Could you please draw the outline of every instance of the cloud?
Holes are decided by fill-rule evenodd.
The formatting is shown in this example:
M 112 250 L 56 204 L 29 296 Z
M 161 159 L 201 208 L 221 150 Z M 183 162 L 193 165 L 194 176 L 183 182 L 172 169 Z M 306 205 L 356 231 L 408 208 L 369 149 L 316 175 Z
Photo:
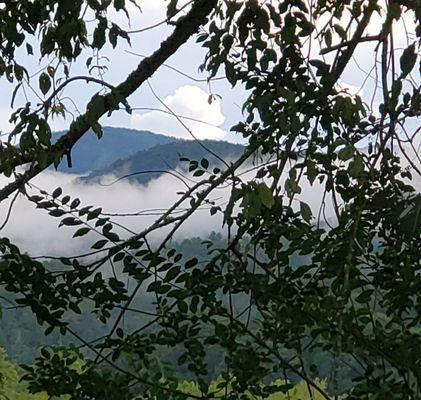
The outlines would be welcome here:
M 186 187 L 178 180 L 169 175 L 163 175 L 144 186 L 123 181 L 110 186 L 78 183 L 76 175 L 66 174 L 53 171 L 46 171 L 31 182 L 36 186 L 27 189 L 29 195 L 39 195 L 39 188 L 51 193 L 58 187 L 63 188 L 63 195 L 69 195 L 72 199 L 79 198 L 81 202 L 80 208 L 86 206 L 101 207 L 104 213 L 115 214 L 124 214 L 144 212 L 137 216 L 110 216 L 112 221 L 123 225 L 134 232 L 140 232 L 155 222 L 162 210 L 172 206 L 175 201 L 179 199 L 179 192 L 185 191 Z M 0 237 L 7 237 L 24 251 L 34 256 L 46 255 L 59 256 L 65 255 L 69 256 L 88 251 L 93 243 L 102 238 L 98 233 L 92 232 L 80 238 L 72 238 L 73 234 L 81 226 L 71 227 L 63 226 L 58 228 L 61 218 L 55 218 L 49 215 L 46 210 L 36 208 L 34 204 L 21 195 L 13 205 L 11 216 L 4 230 L 0 231 Z M 196 236 L 207 237 L 211 231 L 222 231 L 222 218 L 210 216 L 209 207 L 195 213 L 177 234 L 176 240 Z M 158 231 L 148 237 L 152 243 L 157 243 L 165 237 L 170 228 L 166 228 Z M 0 203 L 0 226 L 4 222 L 11 200 Z M 216 204 L 222 204 L 228 196 L 229 189 L 225 189 L 223 194 L 218 190 Z M 123 238 L 129 238 L 132 234 L 116 227 L 115 231 Z M 115 176 L 104 177 L 104 182 L 114 182 Z M 0 187 L 4 186 L 7 182 L 5 178 L 0 177 Z M 179 206 L 180 210 L 189 206 L 187 202 Z
M 27 190 L 30 195 L 39 194 L 37 187 L 50 193 L 59 186 L 63 188 L 63 194 L 80 199 L 82 207 L 86 206 L 101 207 L 105 214 L 140 214 L 135 216 L 119 215 L 110 216 L 111 220 L 137 233 L 142 231 L 156 221 L 164 210 L 173 205 L 180 197 L 179 193 L 185 191 L 186 187 L 177 179 L 170 175 L 164 175 L 144 185 L 121 181 L 110 186 L 104 185 L 115 180 L 114 176 L 103 177 L 102 184 L 84 184 L 79 182 L 76 175 L 66 174 L 47 170 L 30 183 L 37 186 Z M 61 219 L 52 217 L 44 209 L 38 209 L 21 194 L 13 207 L 10 219 L 4 230 L 0 231 L 0 237 L 8 237 L 23 250 L 34 256 L 45 255 L 61 256 L 65 255 L 69 256 L 88 251 L 91 245 L 101 238 L 99 234 L 92 232 L 80 238 L 71 239 L 78 227 L 58 227 Z M 209 206 L 205 206 L 192 215 L 176 234 L 175 241 L 197 236 L 205 238 L 213 231 L 225 233 L 227 228 L 222 225 L 222 218 L 219 213 L 211 217 Z M 295 199 L 307 202 L 313 211 L 313 215 L 317 218 L 323 196 L 323 185 L 317 179 L 312 186 L 304 178 L 301 183 L 302 193 Z M 215 204 L 224 208 L 229 198 L 231 189 L 229 184 L 215 191 L 208 199 L 215 202 Z M 148 237 L 150 244 L 160 243 L 167 234 L 172 226 L 156 231 Z M 239 172 L 244 183 L 255 177 L 255 171 L 249 171 L 250 165 L 245 165 Z M 11 199 L 0 203 L 0 225 L 2 225 L 8 212 Z M 327 196 L 324 213 L 334 226 L 332 200 Z M 412 184 L 418 193 L 421 188 L 421 179 L 414 173 Z M 131 233 L 115 227 L 121 238 L 129 238 Z M 288 167 L 281 176 L 280 187 L 284 187 L 284 181 L 288 174 Z M 179 206 L 178 213 L 190 206 L 188 201 Z M 0 188 L 8 182 L 4 177 L 0 177 Z M 299 201 L 294 201 L 293 206 L 297 211 L 300 205 Z M 402 157 L 402 167 L 408 166 L 406 160 Z M 409 152 L 408 157 L 414 157 L 414 154 Z
M 219 99 L 214 99 L 210 105 L 208 101 L 209 95 L 198 86 L 186 85 L 175 90 L 173 94 L 167 96 L 163 101 L 168 108 L 161 104 L 158 110 L 144 113 L 134 113 L 131 120 L 131 124 L 133 128 L 152 131 L 170 136 L 187 139 L 194 139 L 188 131 L 167 109 L 171 109 L 177 115 L 188 118 L 182 118 L 183 122 L 198 139 L 222 139 L 227 133 L 219 127 L 225 121 L 225 117 L 222 112 L 221 107 L 221 103 Z

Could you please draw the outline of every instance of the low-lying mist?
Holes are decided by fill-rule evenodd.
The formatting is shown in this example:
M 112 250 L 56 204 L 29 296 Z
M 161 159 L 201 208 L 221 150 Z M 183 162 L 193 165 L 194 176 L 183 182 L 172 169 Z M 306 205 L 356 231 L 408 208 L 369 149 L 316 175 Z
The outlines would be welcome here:
M 128 229 L 134 232 L 140 232 L 151 224 L 168 208 L 181 197 L 179 192 L 185 191 L 187 187 L 171 175 L 164 175 L 151 181 L 146 185 L 135 184 L 122 180 L 109 186 L 104 183 L 115 181 L 115 177 L 110 176 L 104 177 L 100 184 L 86 184 L 78 182 L 78 176 L 52 171 L 46 171 L 31 182 L 32 187 L 27 187 L 27 195 L 39 195 L 39 188 L 51 194 L 57 187 L 63 188 L 63 195 L 68 195 L 72 198 L 79 198 L 81 202 L 80 207 L 86 206 L 101 207 L 104 214 L 110 214 L 111 220 L 123 225 Z M 65 226 L 58 228 L 61 219 L 50 216 L 46 210 L 38 208 L 21 193 L 13 204 L 10 217 L 0 236 L 7 237 L 24 251 L 34 256 L 49 255 L 53 256 L 64 255 L 68 256 L 87 251 L 94 242 L 100 239 L 99 235 L 94 232 L 89 232 L 86 236 L 72 239 L 73 234 L 80 226 L 75 227 Z M 197 236 L 206 237 L 213 231 L 222 231 L 222 218 L 217 215 L 210 218 L 209 207 L 205 206 L 193 215 L 181 228 L 175 239 Z M 5 221 L 12 198 L 0 205 L 0 226 Z M 214 197 L 216 204 L 222 204 L 228 198 L 228 190 L 217 190 Z M 150 236 L 157 241 L 165 236 L 169 229 L 162 229 Z M 116 228 L 123 238 L 131 236 L 130 232 Z M 135 216 L 115 216 L 112 214 L 131 214 L 141 213 Z M 6 179 L 0 179 L 1 186 L 6 183 Z M 188 206 L 186 202 L 180 210 Z
M 109 216 L 111 220 L 126 227 L 129 231 L 124 231 L 117 227 L 117 231 L 121 237 L 129 237 L 134 233 L 140 232 L 151 225 L 165 210 L 173 205 L 180 197 L 180 192 L 185 192 L 186 186 L 172 175 L 165 174 L 145 185 L 122 180 L 112 184 L 118 177 L 112 176 L 104 176 L 99 183 L 86 184 L 78 180 L 79 176 L 48 170 L 35 178 L 27 188 L 28 195 L 39 194 L 39 188 L 51 194 L 57 187 L 63 188 L 63 195 L 68 195 L 81 201 L 80 207 L 86 206 L 101 207 L 105 216 Z M 21 193 L 13 205 L 10 217 L 0 236 L 7 237 L 24 251 L 34 256 L 69 256 L 88 251 L 93 243 L 100 239 L 100 235 L 93 231 L 80 238 L 72 238 L 73 234 L 81 226 L 73 227 L 63 226 L 58 228 L 61 218 L 51 217 L 45 209 L 39 209 Z M 196 237 L 207 238 L 212 231 L 224 233 L 227 229 L 223 225 L 222 213 L 210 216 L 210 205 L 205 205 L 197 211 L 181 226 L 173 240 Z M 312 210 L 315 224 L 318 218 L 330 220 L 334 223 L 331 193 L 327 193 L 324 199 L 325 205 L 321 208 L 323 200 L 323 185 L 317 179 L 311 186 L 305 177 L 300 181 L 302 192 L 292 204 L 295 209 L 299 209 L 301 200 L 307 202 Z M 209 199 L 224 208 L 228 201 L 230 193 L 230 184 L 216 190 Z M 168 227 L 155 232 L 147 238 L 158 244 L 169 231 Z M 0 204 L 0 227 L 5 220 L 12 198 Z M 255 177 L 255 171 L 249 171 L 250 164 L 238 173 L 244 182 Z M 421 187 L 421 178 L 414 173 L 412 184 L 419 193 Z M 189 207 L 189 201 L 180 206 L 179 213 Z M 4 178 L 0 178 L 0 185 L 4 186 L 8 181 Z M 288 177 L 288 169 L 282 176 Z M 140 215 L 123 215 L 138 213 Z

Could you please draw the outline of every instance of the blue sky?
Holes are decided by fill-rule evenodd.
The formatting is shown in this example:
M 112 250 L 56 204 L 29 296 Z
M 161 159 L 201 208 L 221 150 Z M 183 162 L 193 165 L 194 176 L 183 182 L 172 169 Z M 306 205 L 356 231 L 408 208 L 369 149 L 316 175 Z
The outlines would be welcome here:
M 183 120 L 199 138 L 211 138 L 237 141 L 242 139 L 233 134 L 229 134 L 229 128 L 241 118 L 240 106 L 246 94 L 240 89 L 232 89 L 226 81 L 214 81 L 210 88 L 207 83 L 195 81 L 207 79 L 205 74 L 199 74 L 198 68 L 204 58 L 205 52 L 193 39 L 187 43 L 168 61 L 168 65 L 177 68 L 196 80 L 190 79 L 165 66 L 161 67 L 149 82 L 156 94 L 178 114 L 204 121 L 205 123 Z M 123 111 L 113 113 L 111 117 L 103 118 L 101 122 L 105 125 L 129 127 L 153 131 L 173 136 L 189 138 L 190 134 L 175 118 L 161 111 L 154 112 L 148 109 L 160 108 L 165 110 L 158 99 L 153 95 L 148 85 L 143 85 L 128 101 L 135 111 L 130 115 Z M 142 58 L 128 52 L 146 55 L 151 54 L 165 37 L 171 33 L 172 28 L 163 25 L 151 30 L 131 35 L 132 46 L 121 40 L 116 50 L 107 45 L 101 52 L 103 64 L 109 68 L 103 78 L 112 84 L 118 84 L 135 68 Z M 111 13 L 112 18 L 132 30 L 153 25 L 165 19 L 165 2 L 158 0 L 142 0 L 142 13 L 130 5 L 130 26 L 128 26 L 126 17 L 121 13 Z M 79 111 L 83 112 L 90 97 L 99 89 L 97 85 L 76 82 L 67 88 L 65 94 L 74 100 Z M 10 100 L 14 87 L 1 78 L 0 83 L 0 131 L 9 132 L 12 126 L 8 122 L 10 111 Z M 39 74 L 35 74 L 43 66 L 49 64 L 47 59 L 39 63 L 36 56 L 27 56 L 23 50 L 17 54 L 27 67 L 30 75 L 34 74 L 31 80 L 31 87 L 38 89 L 38 78 Z M 89 75 L 84 61 L 92 54 L 88 49 L 71 68 L 72 74 Z M 59 118 L 50 122 L 54 130 L 64 130 L 72 120 L 70 114 L 66 120 Z M 15 107 L 26 104 L 27 99 L 21 89 L 16 98 Z M 26 94 L 34 105 L 38 101 L 35 95 L 27 87 Z M 208 105 L 208 95 L 212 93 L 223 97 Z M 76 115 L 75 107 L 70 101 L 64 100 L 65 107 Z M 37 44 L 34 39 L 31 44 L 36 48 Z
M 150 81 L 151 86 L 160 98 L 175 112 L 194 119 L 205 120 L 206 125 L 190 120 L 183 120 L 199 138 L 205 137 L 233 141 L 242 141 L 241 137 L 228 132 L 230 127 L 241 120 L 241 105 L 246 96 L 245 91 L 240 88 L 233 89 L 224 79 L 213 82 L 210 90 L 206 82 L 199 82 L 186 78 L 163 65 Z M 62 185 L 66 193 L 80 197 L 86 205 L 94 204 L 110 211 L 132 212 L 151 207 L 168 207 L 177 197 L 176 193 L 183 189 L 166 176 L 160 178 L 146 187 L 133 186 L 125 181 L 111 187 L 78 185 L 71 176 L 46 171 L 33 181 L 40 187 L 50 191 Z M 78 251 L 81 242 L 71 241 L 76 247 L 69 248 L 69 238 L 74 232 L 62 228 L 57 234 L 57 221 L 51 218 L 42 210 L 36 210 L 21 197 L 14 206 L 13 223 L 9 223 L 4 233 L 36 256 L 44 252 L 60 254 L 64 251 Z M 175 118 L 162 112 L 162 106 L 152 93 L 148 85 L 144 85 L 129 100 L 131 107 L 136 110 L 130 115 L 123 111 L 113 113 L 111 117 L 101 119 L 104 125 L 128 127 L 187 138 L 189 134 Z M 148 55 L 153 52 L 173 28 L 162 25 L 155 29 L 132 35 L 132 48 L 123 41 L 116 51 L 107 46 L 101 54 L 109 60 L 104 62 L 109 68 L 104 78 L 112 84 L 118 83 L 139 64 L 140 58 L 125 51 Z M 356 55 L 344 73 L 340 85 L 351 93 L 358 92 L 369 105 L 372 97 L 374 110 L 381 101 L 379 90 L 373 97 L 375 82 L 374 76 L 367 78 L 367 73 L 375 63 L 373 46 L 369 43 L 358 46 Z M 206 79 L 197 72 L 206 52 L 191 39 L 167 63 L 196 79 Z M 131 26 L 133 30 L 153 25 L 165 19 L 165 2 L 161 0 L 142 0 L 143 14 L 134 9 L 130 8 Z M 66 107 L 76 114 L 75 105 L 82 113 L 90 97 L 99 89 L 96 85 L 76 82 L 67 88 L 65 95 L 74 100 L 75 104 L 64 99 Z M 12 127 L 7 123 L 11 110 L 9 105 L 14 86 L 6 83 L 6 79 L 0 79 L 0 130 L 9 131 Z M 202 214 L 186 227 L 184 235 L 204 235 L 214 229 L 220 229 L 220 221 L 212 219 L 212 225 Z M 20 51 L 19 57 L 27 66 L 30 74 L 34 74 L 31 83 L 36 90 L 38 86 L 38 71 L 47 65 L 47 59 L 38 64 L 37 56 L 29 57 Z M 316 210 L 322 191 L 316 187 L 308 187 L 303 190 L 302 198 Z M 404 26 L 395 26 L 395 47 L 400 51 L 408 45 Z M 87 49 L 78 63 L 72 66 L 72 74 L 87 75 L 85 60 L 92 54 Z M 142 219 L 123 221 L 135 230 L 142 230 L 149 221 Z M 58 119 L 52 121 L 52 127 L 57 130 L 65 129 L 71 121 L 71 115 L 66 120 Z M 369 33 L 377 33 L 381 25 L 379 16 L 369 27 Z M 26 98 L 21 90 L 16 99 L 15 107 L 25 104 Z M 210 92 L 222 98 L 209 106 L 207 99 Z M 26 93 L 35 106 L 37 99 L 28 87 Z M 115 14 L 111 15 L 123 24 L 127 23 L 125 16 Z M 0 209 L 0 220 L 4 220 L 8 204 Z M 407 18 L 405 27 L 410 31 L 415 24 Z M 312 57 L 319 57 L 317 47 L 312 47 Z M 417 126 L 417 120 L 407 125 L 414 130 Z M 416 176 L 415 187 L 419 190 L 421 183 Z M 227 194 L 222 198 L 217 201 L 226 202 Z M 5 177 L 0 177 L 2 185 L 6 183 Z M 36 46 L 35 39 L 31 38 L 34 50 Z M 161 111 L 149 111 L 161 107 Z M 309 50 L 303 45 L 303 51 Z
M 190 79 L 165 66 L 161 67 L 149 82 L 160 100 L 153 95 L 148 85 L 143 85 L 129 100 L 130 105 L 135 110 L 131 116 L 124 111 L 116 112 L 110 117 L 101 119 L 103 125 L 130 127 L 183 138 L 191 138 L 190 133 L 172 116 L 168 114 L 160 99 L 176 113 L 192 119 L 183 121 L 198 138 L 210 138 L 241 142 L 242 138 L 229 132 L 229 128 L 241 120 L 241 105 L 246 96 L 245 91 L 240 88 L 232 89 L 230 84 L 224 80 L 213 81 L 211 85 L 196 80 L 206 79 L 206 75 L 200 75 L 198 69 L 206 52 L 192 39 L 167 61 L 169 65 L 182 71 L 195 79 Z M 109 68 L 103 78 L 112 84 L 120 83 L 142 58 L 128 52 L 146 55 L 151 54 L 165 37 L 171 32 L 172 28 L 164 24 L 153 29 L 131 35 L 132 47 L 122 40 L 116 50 L 107 45 L 101 52 L 103 63 Z M 376 108 L 381 101 L 380 92 L 375 93 L 375 82 L 374 77 L 365 78 L 374 64 L 374 45 L 368 43 L 359 46 L 354 58 L 346 70 L 340 82 L 342 88 L 361 95 L 364 100 Z M 167 3 L 163 0 L 142 0 L 142 12 L 129 4 L 130 25 L 124 13 L 110 12 L 109 17 L 129 30 L 135 30 L 154 25 L 165 20 Z M 65 96 L 75 101 L 64 100 L 65 107 L 75 115 L 84 111 L 87 101 L 98 89 L 98 85 L 76 82 L 66 89 Z M 11 111 L 9 103 L 14 86 L 0 79 L 0 131 L 7 132 L 13 127 L 7 122 Z M 39 63 L 36 56 L 28 57 L 23 50 L 18 53 L 32 75 L 31 84 L 34 89 L 38 88 L 38 73 L 49 61 L 44 59 Z M 405 23 L 394 27 L 396 49 L 402 49 L 407 46 L 407 37 L 405 30 L 412 31 L 415 23 L 406 17 Z M 85 61 L 92 53 L 87 49 L 71 69 L 73 74 L 88 75 Z M 57 118 L 50 123 L 55 131 L 65 129 L 72 120 L 70 113 L 66 120 Z M 376 34 L 380 31 L 382 16 L 375 16 L 370 25 L 367 33 Z M 23 105 L 28 101 L 21 90 L 17 95 L 15 106 Z M 34 92 L 27 88 L 26 95 L 36 105 L 37 99 Z M 220 96 L 210 106 L 207 100 L 210 93 Z M 318 47 L 313 45 L 311 54 L 318 57 Z M 34 50 L 37 46 L 36 39 L 31 37 Z M 157 107 L 161 111 L 151 111 Z M 307 51 L 305 44 L 302 51 Z M 206 123 L 201 123 L 193 120 L 199 120 Z M 187 1 L 182 0 L 181 5 Z

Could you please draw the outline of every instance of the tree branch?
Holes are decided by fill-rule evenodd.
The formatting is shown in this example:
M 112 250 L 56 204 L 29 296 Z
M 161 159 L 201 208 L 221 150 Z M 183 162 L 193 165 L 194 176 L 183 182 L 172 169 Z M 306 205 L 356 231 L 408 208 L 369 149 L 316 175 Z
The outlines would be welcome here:
M 86 112 L 75 120 L 71 125 L 67 133 L 61 137 L 48 153 L 47 161 L 42 165 L 35 161 L 35 156 L 23 156 L 11 161 L 11 167 L 15 168 L 20 165 L 32 162 L 30 168 L 11 183 L 0 190 L 0 202 L 5 199 L 31 179 L 47 168 L 69 151 L 86 132 L 104 115 L 117 109 L 119 103 L 123 102 L 141 86 L 147 79 L 151 77 L 162 64 L 173 54 L 198 30 L 200 26 L 206 24 L 209 15 L 217 4 L 217 0 L 196 0 L 188 14 L 177 24 L 173 32 L 152 55 L 142 60 L 134 71 L 122 82 L 107 94 L 94 96 L 87 105 Z
M 341 48 L 350 46 L 351 45 L 358 44 L 363 42 L 374 41 L 380 40 L 380 35 L 369 35 L 364 37 L 353 39 L 349 41 L 342 42 L 336 45 L 331 46 L 323 49 L 321 49 L 320 54 L 322 55 L 326 54 L 335 50 L 341 49 Z
M 363 34 L 365 30 L 369 24 L 371 17 L 375 9 L 376 2 L 370 1 L 368 5 L 365 7 L 362 18 L 358 25 L 352 38 L 348 43 L 347 48 L 343 52 L 337 59 L 332 68 L 331 73 L 331 77 L 332 87 L 338 80 L 345 69 L 355 50 L 355 49 L 360 42 Z

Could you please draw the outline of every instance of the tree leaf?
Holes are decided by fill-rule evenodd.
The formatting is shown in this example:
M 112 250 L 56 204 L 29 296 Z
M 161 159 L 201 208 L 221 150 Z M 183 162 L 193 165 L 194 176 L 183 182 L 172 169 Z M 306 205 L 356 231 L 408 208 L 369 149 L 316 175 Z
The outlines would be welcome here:
M 39 80 L 39 86 L 41 91 L 44 95 L 50 90 L 51 86 L 51 79 L 49 75 L 46 73 L 44 72 L 40 75 Z
M 54 199 L 58 198 L 63 192 L 61 187 L 56 188 L 53 192 L 52 195 Z
M 404 50 L 402 55 L 400 59 L 401 74 L 401 78 L 405 78 L 412 70 L 415 65 L 417 59 L 417 55 L 415 49 L 415 43 L 414 43 L 408 47 Z
M 102 239 L 104 240 L 100 240 L 95 243 L 90 247 L 93 249 L 100 249 L 104 247 L 108 242 L 108 240 Z
M 50 215 L 54 217 L 60 217 L 67 213 L 63 210 L 59 209 L 54 209 L 49 212 L 49 216 Z
M 258 192 L 260 200 L 263 205 L 268 208 L 272 208 L 275 203 L 275 198 L 274 200 L 273 194 L 269 187 L 264 183 L 260 183 L 258 187 Z
M 307 203 L 300 201 L 300 212 L 303 218 L 306 222 L 310 222 L 310 221 L 312 217 L 312 212 L 310 207 Z
M 78 237 L 86 235 L 90 230 L 90 228 L 88 227 L 83 227 L 79 229 L 74 233 L 73 237 Z

